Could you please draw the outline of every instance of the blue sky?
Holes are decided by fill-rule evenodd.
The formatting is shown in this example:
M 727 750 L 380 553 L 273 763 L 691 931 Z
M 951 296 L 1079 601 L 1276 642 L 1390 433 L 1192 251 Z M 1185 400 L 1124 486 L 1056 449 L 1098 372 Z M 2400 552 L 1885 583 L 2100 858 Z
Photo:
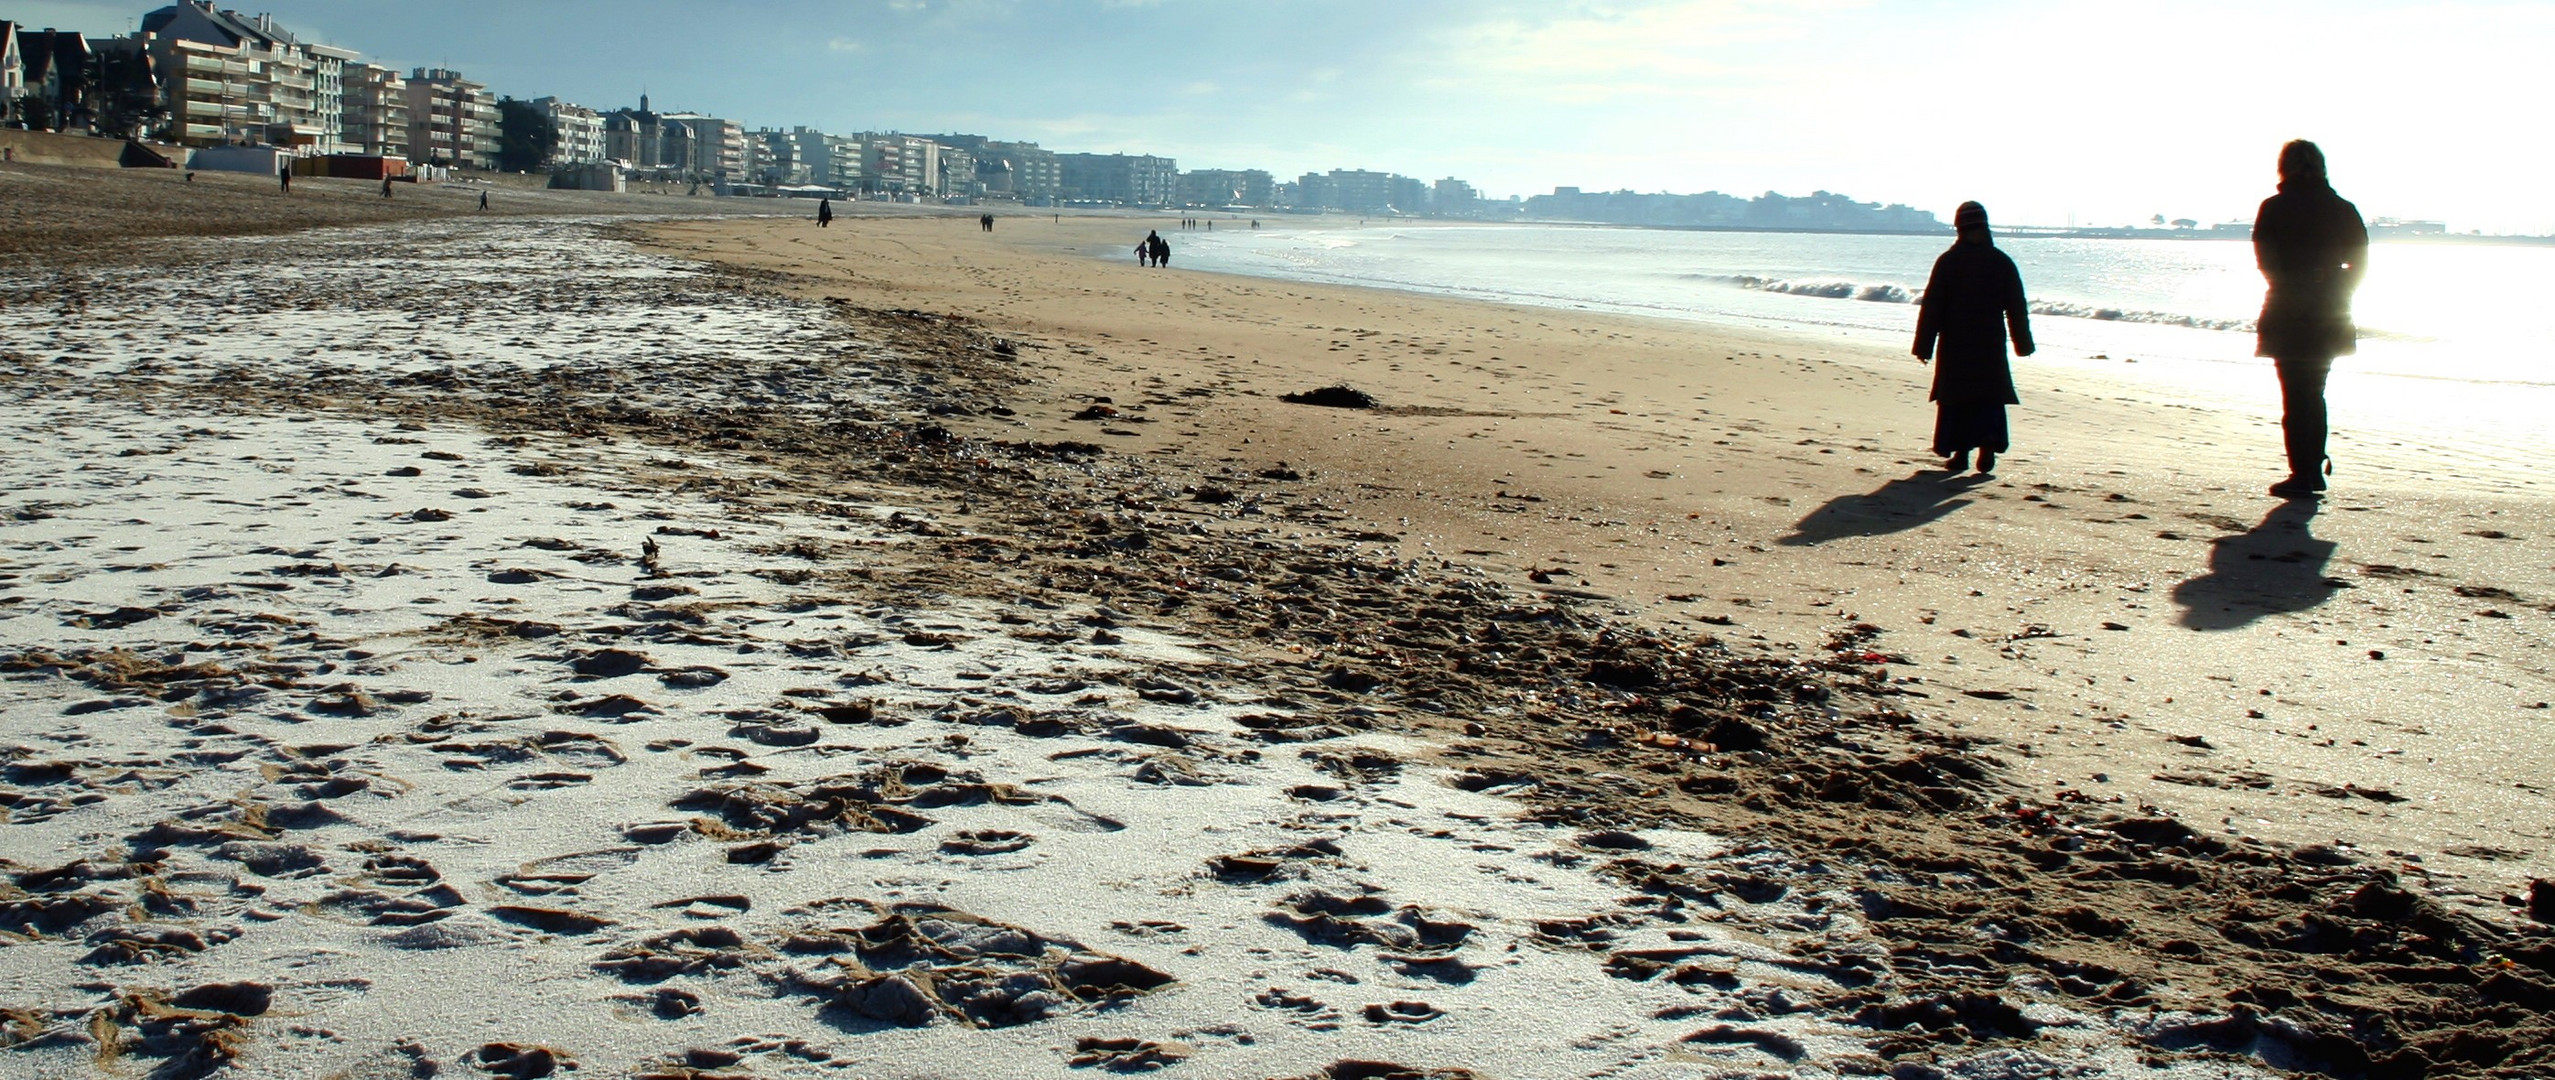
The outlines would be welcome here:
M 2542 60 L 2555 52 L 2555 3 L 2201 2 L 2077 3 L 1647 0 L 833 0 L 263 0 L 241 10 L 273 12 L 286 26 L 396 66 L 448 65 L 514 96 L 557 95 L 601 108 L 634 103 L 643 85 L 659 106 L 721 114 L 752 126 L 966 132 L 1035 140 L 1054 149 L 1161 153 L 1188 167 L 1262 167 L 1282 175 L 1347 166 L 1468 179 L 1491 194 L 1533 194 L 1564 183 L 1594 189 L 1805 193 L 1819 188 L 1937 210 L 1979 197 L 2005 222 L 2243 218 L 2268 190 L 2278 143 L 2302 135 L 2325 144 L 2339 189 L 2373 215 L 2444 218 L 2457 228 L 2555 233 Z M 98 33 L 131 28 L 150 3 L 0 0 L 0 16 Z

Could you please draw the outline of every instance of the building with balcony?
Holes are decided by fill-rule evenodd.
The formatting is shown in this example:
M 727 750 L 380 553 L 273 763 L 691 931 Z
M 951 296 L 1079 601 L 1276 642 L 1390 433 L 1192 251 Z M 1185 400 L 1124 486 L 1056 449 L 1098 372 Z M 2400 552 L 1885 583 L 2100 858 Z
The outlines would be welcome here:
M 532 100 L 529 104 L 543 111 L 550 121 L 556 134 L 556 145 L 548 165 L 570 165 L 602 161 L 608 157 L 603 116 L 595 110 L 561 100 L 555 97 L 545 97 Z
M 211 0 L 186 0 L 144 15 L 139 33 L 161 78 L 175 140 L 186 145 L 262 144 L 286 148 L 299 155 L 342 151 L 343 72 L 354 52 L 299 40 L 267 15 L 249 17 L 212 7 Z
M 446 68 L 417 68 L 407 78 L 405 93 L 408 115 L 408 143 L 411 159 L 435 164 L 494 170 L 500 145 L 497 103 L 485 86 Z
M 1176 196 L 1177 170 L 1175 159 L 1145 155 L 1072 153 L 1059 155 L 1062 194 L 1065 199 L 1154 207 L 1170 205 Z
M 660 166 L 674 171 L 679 178 L 714 184 L 742 182 L 748 179 L 746 142 L 743 127 L 730 121 L 695 113 L 669 113 L 658 116 L 663 129 Z
M 1207 169 L 1179 173 L 1176 199 L 1182 206 L 1217 207 L 1232 205 L 1265 206 L 1273 205 L 1275 184 L 1270 174 L 1263 170 L 1229 170 Z
M 937 195 L 940 189 L 940 145 L 930 139 L 896 133 L 865 132 L 857 136 L 861 145 L 861 190 L 889 196 L 916 195 Z
M 1378 213 L 1390 209 L 1393 203 L 1392 174 L 1363 170 L 1332 169 L 1329 174 L 1331 200 L 1325 207 L 1355 213 Z
M 342 74 L 340 140 L 350 153 L 408 158 L 409 117 L 405 78 L 395 70 L 368 63 L 352 62 L 345 65 Z
M 1439 215 L 1459 217 L 1474 213 L 1478 208 L 1479 194 L 1470 184 L 1457 178 L 1448 177 L 1435 182 L 1432 200 L 1432 210 Z

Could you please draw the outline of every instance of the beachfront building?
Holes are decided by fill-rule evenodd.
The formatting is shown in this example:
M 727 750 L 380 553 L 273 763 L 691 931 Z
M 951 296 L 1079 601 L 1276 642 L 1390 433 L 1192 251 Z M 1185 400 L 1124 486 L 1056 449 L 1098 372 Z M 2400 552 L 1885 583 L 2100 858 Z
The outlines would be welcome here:
M 1301 175 L 1293 186 L 1293 196 L 1282 204 L 1304 211 L 1318 211 L 1330 208 L 1336 205 L 1337 200 L 1332 179 L 1324 174 L 1308 172 Z
M 22 57 L 18 43 L 16 23 L 0 19 L 0 122 L 14 122 L 17 118 L 18 102 L 24 91 Z
M 697 183 L 722 184 L 745 181 L 749 173 L 745 135 L 741 125 L 704 114 L 680 112 L 659 115 L 661 125 L 659 166 L 672 171 L 677 178 Z
M 648 95 L 642 94 L 638 108 L 615 109 L 603 116 L 607 159 L 626 163 L 633 171 L 646 173 L 660 168 L 664 127 L 658 115 L 651 110 Z
M 1353 213 L 1383 213 L 1393 209 L 1393 174 L 1365 170 L 1333 169 L 1328 175 L 1331 198 L 1325 207 Z
M 435 164 L 494 170 L 500 145 L 497 102 L 485 86 L 446 68 L 417 68 L 407 79 L 408 142 L 412 157 Z
M 1156 207 L 1170 205 L 1176 197 L 1177 171 L 1175 159 L 1146 155 L 1071 153 L 1059 155 L 1062 197 L 1069 200 Z
M 603 118 L 598 111 L 550 96 L 534 99 L 529 103 L 547 116 L 556 134 L 556 144 L 549 165 L 571 165 L 602 161 L 607 158 Z
M 354 62 L 346 64 L 342 73 L 340 140 L 349 153 L 407 158 L 409 118 L 405 77 L 394 69 L 368 63 Z
M 1060 156 L 1032 142 L 990 140 L 978 157 L 978 173 L 991 191 L 996 180 L 988 173 L 1001 174 L 1003 187 L 1015 199 L 1033 205 L 1045 205 L 1060 197 L 1062 190 Z
M 1480 194 L 1470 185 L 1459 179 L 1448 177 L 1435 182 L 1432 200 L 1432 210 L 1441 216 L 1458 217 L 1467 216 L 1476 212 Z
M 210 0 L 189 0 L 145 14 L 138 36 L 160 77 L 176 141 L 185 145 L 261 144 L 290 148 L 294 153 L 333 154 L 342 150 L 343 72 L 356 55 L 351 51 L 301 41 L 265 14 L 252 17 L 214 9 Z
M 1231 205 L 1268 206 L 1274 204 L 1275 188 L 1271 175 L 1263 170 L 1231 170 L 1203 169 L 1180 173 L 1176 190 L 1177 201 L 1184 206 L 1215 207 Z
M 889 197 L 934 194 L 939 190 L 940 144 L 930 139 L 896 133 L 864 132 L 857 136 L 861 146 L 860 190 Z
M 966 175 L 973 176 L 971 195 L 1042 205 L 1055 199 L 1060 187 L 1060 167 L 1055 154 L 1033 143 L 1003 141 L 975 135 L 931 135 L 931 139 L 945 148 L 965 151 L 968 159 Z M 954 193 L 961 187 L 962 169 L 945 154 L 943 163 L 944 187 Z
M 935 141 L 939 158 L 936 174 L 936 194 L 945 199 L 972 201 L 982 194 L 983 188 L 978 178 L 976 158 L 973 152 L 963 148 L 939 144 Z
M 787 130 L 763 129 L 749 134 L 749 142 L 762 144 L 761 155 L 768 163 L 755 173 L 760 182 L 783 185 L 831 184 L 832 165 L 829 138 L 822 132 L 802 125 Z
M 92 116 L 89 97 L 92 53 L 88 39 L 81 33 L 49 29 L 37 30 L 17 29 L 13 35 L 18 59 L 13 73 L 19 88 L 11 94 L 18 120 L 56 131 L 79 131 L 87 128 Z

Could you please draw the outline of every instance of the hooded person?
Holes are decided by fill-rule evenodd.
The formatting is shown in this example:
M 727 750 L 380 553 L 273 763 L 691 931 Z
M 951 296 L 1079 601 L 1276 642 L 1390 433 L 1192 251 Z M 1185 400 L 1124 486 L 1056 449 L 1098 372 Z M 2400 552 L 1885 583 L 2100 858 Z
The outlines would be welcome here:
M 2007 343 L 2010 334 L 2014 355 L 2029 356 L 2035 351 L 2022 281 L 2015 263 L 1993 244 L 1984 207 L 1973 200 L 1960 205 L 1955 214 L 1957 241 L 1935 261 L 1920 303 L 1913 352 L 1920 360 L 1936 362 L 1929 400 L 1936 402 L 1937 416 L 1932 448 L 1955 474 L 1968 468 L 1970 451 L 1978 450 L 1977 472 L 1991 473 L 1997 455 L 2009 449 L 2006 406 L 2019 403 L 2008 364 Z
M 2325 489 L 2327 417 L 2324 389 L 2334 358 L 2357 351 L 2350 301 L 2364 273 L 2368 252 L 2367 230 L 2355 206 L 2332 191 L 2320 147 L 2303 139 L 2285 144 L 2280 155 L 2278 193 L 2261 203 L 2252 236 L 2258 266 L 2267 281 L 2266 299 L 2257 325 L 2257 355 L 2274 359 L 2282 393 L 2284 439 L 2289 476 L 2271 487 L 2269 493 L 2286 498 L 2310 497 Z

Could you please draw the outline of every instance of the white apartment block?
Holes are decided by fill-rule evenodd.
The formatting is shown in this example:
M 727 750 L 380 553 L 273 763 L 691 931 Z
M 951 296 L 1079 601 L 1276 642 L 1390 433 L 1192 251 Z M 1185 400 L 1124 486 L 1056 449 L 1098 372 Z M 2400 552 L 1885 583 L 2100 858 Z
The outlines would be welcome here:
M 603 116 L 595 110 L 549 97 L 531 100 L 531 105 L 544 111 L 550 120 L 557 135 L 557 144 L 551 160 L 552 165 L 571 165 L 602 161 L 608 159 Z

